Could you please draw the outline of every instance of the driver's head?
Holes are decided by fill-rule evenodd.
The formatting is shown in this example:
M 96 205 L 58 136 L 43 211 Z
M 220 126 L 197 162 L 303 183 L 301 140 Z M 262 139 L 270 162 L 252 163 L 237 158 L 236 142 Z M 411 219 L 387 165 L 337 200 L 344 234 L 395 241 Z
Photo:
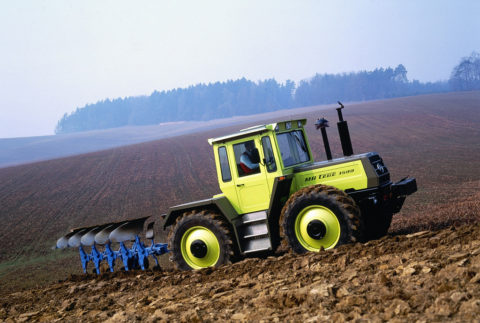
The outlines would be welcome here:
M 252 151 L 255 147 L 254 143 L 253 141 L 249 141 L 245 143 L 245 147 L 247 151 Z

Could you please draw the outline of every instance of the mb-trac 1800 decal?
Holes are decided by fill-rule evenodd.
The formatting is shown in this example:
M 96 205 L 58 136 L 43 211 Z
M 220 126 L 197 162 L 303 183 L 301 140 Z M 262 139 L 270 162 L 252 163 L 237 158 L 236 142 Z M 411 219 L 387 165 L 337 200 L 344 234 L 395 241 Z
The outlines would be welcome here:
M 311 176 L 305 178 L 305 182 L 314 181 L 318 179 L 319 180 L 327 178 L 331 178 L 336 176 L 339 175 L 339 176 L 343 175 L 352 174 L 356 171 L 352 168 L 353 169 L 343 170 L 338 172 L 338 175 L 337 172 L 337 171 L 328 172 L 328 173 Z

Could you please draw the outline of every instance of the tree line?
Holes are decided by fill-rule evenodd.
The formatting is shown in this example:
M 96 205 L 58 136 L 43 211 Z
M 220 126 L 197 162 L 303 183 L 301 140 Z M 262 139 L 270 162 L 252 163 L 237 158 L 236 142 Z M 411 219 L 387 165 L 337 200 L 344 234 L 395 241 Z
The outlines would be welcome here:
M 149 125 L 174 121 L 198 121 L 267 112 L 304 106 L 333 103 L 338 100 L 347 101 L 361 101 L 448 91 L 456 83 L 446 82 L 423 83 L 416 80 L 408 81 L 406 68 L 401 64 L 394 68 L 378 68 L 374 70 L 339 74 L 317 74 L 311 78 L 299 82 L 298 87 L 291 79 L 282 84 L 273 79 L 255 82 L 244 78 L 236 80 L 197 85 L 165 91 L 154 91 L 151 95 L 102 100 L 93 104 L 89 104 L 63 116 L 58 122 L 55 130 L 57 134 L 134 125 Z
M 449 82 L 452 89 L 456 91 L 463 91 L 480 90 L 480 53 L 474 51 L 470 56 L 462 58 L 459 64 L 453 69 Z

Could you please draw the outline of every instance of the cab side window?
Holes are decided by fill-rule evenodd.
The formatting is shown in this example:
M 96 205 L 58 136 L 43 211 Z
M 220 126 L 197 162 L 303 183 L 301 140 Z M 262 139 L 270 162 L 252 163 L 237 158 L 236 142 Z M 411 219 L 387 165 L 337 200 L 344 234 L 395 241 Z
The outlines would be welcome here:
M 223 146 L 218 148 L 218 153 L 220 166 L 222 178 L 223 182 L 227 182 L 231 180 L 232 179 L 229 164 L 228 158 L 225 145 Z
M 259 163 L 254 159 L 258 158 L 258 150 L 256 150 L 254 139 L 237 144 L 233 145 L 234 153 L 239 177 L 260 173 Z

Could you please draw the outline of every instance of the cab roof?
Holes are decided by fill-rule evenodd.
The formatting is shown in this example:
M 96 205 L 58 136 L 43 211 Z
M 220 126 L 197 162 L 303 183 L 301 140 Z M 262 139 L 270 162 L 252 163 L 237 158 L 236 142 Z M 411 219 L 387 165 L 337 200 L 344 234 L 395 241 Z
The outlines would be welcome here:
M 211 146 L 215 143 L 222 143 L 233 140 L 259 133 L 270 131 L 282 132 L 282 131 L 301 128 L 306 125 L 307 119 L 295 119 L 293 120 L 287 120 L 269 124 L 252 126 L 241 130 L 235 133 L 219 137 L 213 138 L 208 139 L 208 142 Z M 290 122 L 293 128 L 290 129 L 286 129 L 286 123 Z M 300 121 L 301 125 L 299 128 L 299 123 Z

